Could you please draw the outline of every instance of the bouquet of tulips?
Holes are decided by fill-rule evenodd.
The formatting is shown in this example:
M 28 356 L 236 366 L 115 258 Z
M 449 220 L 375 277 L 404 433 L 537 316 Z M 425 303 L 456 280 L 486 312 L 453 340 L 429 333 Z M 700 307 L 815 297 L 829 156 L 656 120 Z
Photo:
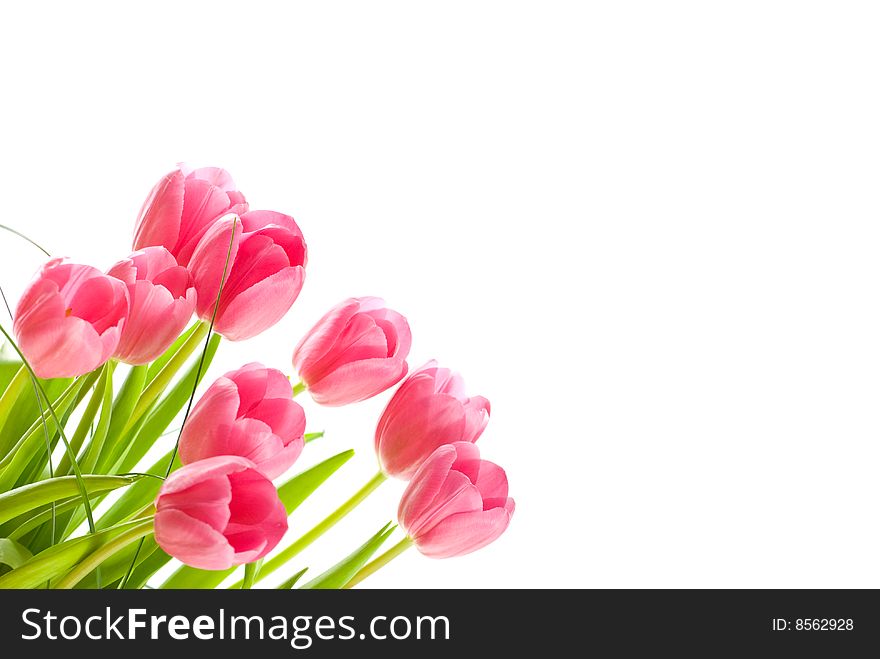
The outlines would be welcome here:
M 18 301 L 0 355 L 0 588 L 214 588 L 244 565 L 233 587 L 248 588 L 277 571 L 281 588 L 293 588 L 305 573 L 291 561 L 391 477 L 409 481 L 397 511 L 400 532 L 389 522 L 359 547 L 338 552 L 342 559 L 298 588 L 344 588 L 353 586 L 413 545 L 428 557 L 445 558 L 472 552 L 500 537 L 515 510 L 503 469 L 481 458 L 475 443 L 488 423 L 490 407 L 485 397 L 467 397 L 462 377 L 432 362 L 408 374 L 411 334 L 407 320 L 377 297 L 349 298 L 328 311 L 293 349 L 294 379 L 277 369 L 253 362 L 215 378 L 197 400 L 195 394 L 222 342 L 251 339 L 279 321 L 294 303 L 304 283 L 308 252 L 302 231 L 292 217 L 275 211 L 252 210 L 225 169 L 179 167 L 157 182 L 142 207 L 134 233 L 133 252 L 105 271 L 57 258 L 48 259 Z M 367 399 L 401 382 L 374 430 L 378 473 L 324 519 L 278 550 L 292 514 L 355 454 L 349 449 L 296 474 L 292 468 L 309 443 L 323 434 L 306 432 L 306 413 L 295 397 L 306 392 L 316 405 L 341 406 Z M 181 564 L 163 583 L 153 577 L 174 558 Z M 391 535 L 404 537 L 379 554 Z

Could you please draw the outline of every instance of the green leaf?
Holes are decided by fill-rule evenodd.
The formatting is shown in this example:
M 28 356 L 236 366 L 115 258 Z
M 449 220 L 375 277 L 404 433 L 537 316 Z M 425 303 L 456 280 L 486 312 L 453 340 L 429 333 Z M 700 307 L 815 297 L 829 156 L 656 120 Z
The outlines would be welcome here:
M 290 578 L 283 583 L 278 586 L 277 589 L 284 589 L 282 590 L 292 589 L 293 587 L 310 568 L 306 567 L 296 573 Z
M 17 516 L 51 502 L 78 495 L 80 490 L 75 476 L 63 476 L 23 486 L 4 493 L 0 495 L 0 524 Z M 112 476 L 84 475 L 82 478 L 86 491 L 91 495 L 116 489 L 134 483 L 140 476 Z
M 26 395 L 21 396 L 8 416 L 0 423 L 0 470 L 4 469 L 17 457 L 17 476 L 40 448 L 46 444 L 36 393 L 31 386 L 32 391 Z M 43 388 L 52 400 L 56 411 L 64 411 L 74 402 L 76 390 L 80 385 L 71 378 L 42 381 Z M 42 405 L 50 432 L 53 433 L 54 425 L 44 403 Z
M 305 589 L 340 589 L 348 583 L 354 576 L 369 560 L 394 530 L 397 527 L 390 522 L 365 543 L 351 554 L 331 568 L 300 588 Z
M 139 558 L 138 565 L 131 574 L 126 585 L 126 589 L 141 589 L 154 574 L 171 560 L 171 557 L 156 545 L 154 537 L 148 536 L 141 551 L 141 555 L 144 559 Z M 128 558 L 128 565 L 131 561 L 131 555 Z
M 100 407 L 102 399 L 103 388 L 107 378 L 106 366 L 90 399 L 70 440 L 71 448 L 74 453 L 78 454 L 92 425 Z M 55 470 L 55 476 L 62 476 L 69 473 L 71 465 L 68 455 L 64 453 Z M 84 470 L 89 472 L 92 470 Z
M 51 586 L 58 589 L 72 589 L 82 580 L 98 569 L 102 564 L 133 543 L 147 535 L 153 533 L 153 519 L 151 515 L 150 517 L 137 520 L 138 524 L 132 526 L 104 544 L 89 555 L 76 565 L 66 574 Z
M 22 362 L 15 351 L 8 342 L 3 342 L 0 346 L 0 390 L 5 391 L 9 384 L 22 366 Z
M 342 466 L 354 456 L 354 449 L 349 449 L 333 456 L 291 478 L 278 488 L 279 497 L 285 506 L 289 516 L 331 476 Z
M 324 436 L 324 431 L 319 431 L 321 432 L 307 433 L 304 436 L 304 443 L 307 444 L 311 442 Z
M 117 407 L 113 402 L 113 387 L 112 368 L 105 367 L 106 371 L 103 386 L 101 410 L 98 422 L 90 441 L 81 460 L 81 467 L 85 473 L 90 473 L 94 471 L 98 460 L 104 448 L 111 422 L 111 411 Z
M 106 435 L 108 439 L 102 447 L 94 464 L 104 466 L 110 462 L 118 444 L 124 440 L 123 430 L 130 418 L 140 396 L 146 385 L 148 370 L 147 365 L 138 365 L 131 368 L 120 389 L 110 411 L 110 420 Z
M 147 376 L 147 382 L 151 382 L 170 360 L 189 339 L 199 326 L 199 322 L 197 321 L 184 331 L 164 353 L 149 365 Z
M 27 369 L 21 364 L 13 375 L 9 382 L 5 383 L 0 398 L 0 420 L 5 420 L 9 415 L 21 395 L 26 389 L 30 379 Z
M 199 374 L 199 360 L 195 360 L 186 373 L 157 405 L 147 417 L 132 441 L 127 443 L 128 448 L 117 470 L 127 472 L 134 468 L 147 452 L 163 434 L 187 403 L 194 389 L 205 376 L 219 346 L 221 339 L 220 335 L 213 334 L 208 343 L 203 365 Z M 198 373 L 199 378 L 197 383 L 196 378 Z
M 135 543 L 118 552 L 101 565 L 101 581 L 105 588 L 116 589 L 120 581 L 128 571 L 138 545 Z M 129 579 L 128 588 L 141 588 L 143 584 L 140 579 L 138 569 L 149 569 L 149 576 L 162 566 L 160 565 L 154 569 L 150 569 L 150 562 L 155 560 L 155 553 L 167 556 L 157 545 L 153 535 L 144 536 L 144 543 L 139 553 L 135 569 Z M 94 571 L 76 585 L 76 589 L 93 589 L 98 588 L 97 575 Z M 148 576 L 142 580 L 147 581 Z
M 11 520 L 0 528 L 0 533 L 6 533 L 9 538 L 19 540 L 35 529 L 50 521 L 52 517 L 53 511 L 51 504 L 30 511 Z M 81 504 L 80 496 L 57 501 L 54 508 L 54 514 L 59 515 L 65 512 L 72 510 Z M 29 540 L 28 545 L 33 548 L 33 542 Z
M 96 525 L 99 530 L 108 528 L 122 521 L 154 501 L 163 482 L 161 478 L 167 469 L 167 465 L 172 453 L 169 451 L 154 463 L 145 473 L 160 477 L 160 478 L 144 477 L 125 491 L 121 496 L 97 522 Z M 180 465 L 179 458 L 175 462 L 176 466 Z
M 354 451 L 349 449 L 331 457 L 293 477 L 278 488 L 279 496 L 290 516 L 310 495 L 354 455 Z M 215 588 L 228 576 L 234 572 L 236 568 L 215 571 L 203 570 L 183 565 L 163 583 L 162 588 Z
M 170 383 L 191 354 L 200 346 L 202 341 L 210 332 L 208 324 L 202 321 L 197 323 L 193 332 L 150 382 L 146 386 L 139 397 L 120 434 L 124 435 L 135 426 L 138 422 L 148 411 Z
M 0 538 L 0 563 L 8 566 L 13 569 L 17 568 L 32 557 L 31 551 L 14 540 L 7 538 Z
M 64 574 L 85 558 L 122 533 L 142 523 L 144 520 L 135 520 L 103 531 L 66 541 L 48 548 L 5 575 L 0 576 L 0 589 L 23 588 L 34 588 L 43 584 L 49 580 Z

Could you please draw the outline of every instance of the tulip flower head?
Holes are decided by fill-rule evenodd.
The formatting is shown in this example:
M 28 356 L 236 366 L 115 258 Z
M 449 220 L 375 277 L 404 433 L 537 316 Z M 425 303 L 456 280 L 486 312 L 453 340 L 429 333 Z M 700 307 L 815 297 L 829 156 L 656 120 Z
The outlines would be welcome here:
M 193 276 L 198 297 L 197 313 L 201 319 L 210 320 L 213 315 L 224 269 L 226 273 L 213 329 L 228 339 L 236 341 L 253 337 L 277 323 L 293 305 L 303 285 L 307 260 L 307 247 L 302 233 L 292 217 L 271 211 L 249 211 L 239 217 L 227 216 L 214 223 L 204 235 L 194 252 L 188 266 Z
M 339 406 L 367 399 L 391 387 L 404 377 L 408 369 L 406 360 L 411 344 L 411 333 L 406 318 L 385 306 L 384 301 L 377 297 L 348 298 L 329 312 L 305 335 L 293 352 L 293 364 L 312 397 L 317 403 L 330 406 Z
M 21 297 L 15 311 L 14 330 L 20 348 L 37 375 L 42 378 L 75 377 L 89 372 L 105 363 L 117 348 L 128 313 L 128 293 L 124 284 L 116 278 L 105 275 L 94 267 L 67 262 L 56 258 L 46 263 Z
M 207 390 L 193 409 L 182 430 L 179 447 L 181 462 L 186 464 L 221 455 L 234 455 L 248 458 L 267 478 L 275 478 L 281 475 L 297 460 L 304 446 L 305 415 L 301 406 L 292 399 L 292 388 L 286 376 L 278 370 L 264 367 L 256 362 L 219 377 Z
M 113 357 L 130 364 L 143 364 L 154 360 L 164 352 L 180 334 L 192 316 L 195 306 L 196 294 L 188 271 L 179 265 L 168 250 L 158 245 L 137 251 L 111 268 L 107 274 L 121 280 L 127 287 L 129 298 L 129 314 L 119 343 Z
M 216 219 L 228 213 L 242 214 L 248 210 L 248 205 L 243 194 L 237 190 L 234 181 L 226 170 L 214 167 L 194 169 L 182 165 L 177 169 L 167 174 L 154 186 L 143 205 L 136 224 L 133 249 L 137 250 L 150 246 L 160 245 L 168 249 L 181 265 L 186 266 L 197 244 Z
M 235 456 L 220 456 L 194 462 L 173 472 L 164 482 L 156 499 L 155 538 L 158 545 L 167 553 L 192 567 L 209 570 L 220 570 L 260 559 L 276 546 L 287 530 L 287 513 L 272 483 L 247 459 Z
M 439 447 L 420 467 L 404 492 L 399 506 L 398 517 L 401 525 L 420 552 L 429 557 L 444 558 L 467 554 L 483 547 L 497 539 L 507 528 L 515 508 L 514 500 L 508 496 L 508 485 L 505 471 L 493 463 L 480 459 L 479 449 L 472 443 L 459 442 Z
M 387 475 L 409 480 L 428 455 L 441 445 L 457 442 L 476 442 L 489 422 L 490 402 L 482 396 L 467 397 L 462 376 L 445 368 L 438 368 L 436 361 L 430 361 L 407 378 L 388 403 L 377 425 L 375 437 L 375 447 L 383 472 Z

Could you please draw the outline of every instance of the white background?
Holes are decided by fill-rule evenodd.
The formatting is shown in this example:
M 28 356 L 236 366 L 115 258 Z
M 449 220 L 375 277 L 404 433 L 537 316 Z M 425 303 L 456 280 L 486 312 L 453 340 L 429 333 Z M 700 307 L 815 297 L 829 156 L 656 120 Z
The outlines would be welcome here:
M 249 343 L 223 345 L 210 376 L 254 359 L 290 372 L 290 353 L 298 338 L 326 309 L 348 295 L 380 295 L 409 317 L 414 333 L 412 367 L 432 357 L 464 373 L 471 392 L 490 397 L 494 415 L 480 443 L 484 456 L 506 467 L 518 508 L 508 533 L 488 549 L 462 558 L 435 562 L 411 551 L 364 584 L 375 587 L 878 587 L 878 403 L 880 387 L 878 176 L 880 172 L 880 14 L 872 2 L 463 2 L 183 3 L 6 3 L 0 11 L 0 181 L 3 223 L 20 228 L 53 251 L 105 268 L 128 251 L 135 215 L 152 183 L 179 160 L 228 167 L 253 206 L 294 214 L 310 243 L 310 264 L 302 297 L 282 323 Z M 353 445 L 359 454 L 291 520 L 290 540 L 327 512 L 373 472 L 372 432 L 387 395 L 346 409 L 321 409 L 306 400 L 310 430 L 326 429 L 328 437 L 307 447 L 299 467 Z M 402 484 L 391 483 L 293 565 L 319 571 L 334 563 L 394 516 Z M 15 299 L 40 262 L 40 254 L 8 234 L 0 237 L 0 283 Z

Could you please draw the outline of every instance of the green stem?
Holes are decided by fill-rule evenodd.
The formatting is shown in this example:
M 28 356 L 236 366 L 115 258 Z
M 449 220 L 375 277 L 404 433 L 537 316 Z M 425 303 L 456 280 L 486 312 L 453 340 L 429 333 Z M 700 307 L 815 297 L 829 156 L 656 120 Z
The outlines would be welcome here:
M 306 390 L 307 388 L 304 382 L 300 381 L 292 387 L 293 397 L 295 397 Z
M 413 541 L 408 537 L 406 537 L 375 559 L 363 567 L 343 588 L 349 589 L 356 585 L 386 565 L 413 545 Z
M 292 544 L 271 559 L 265 562 L 255 580 L 259 581 L 273 573 L 319 538 L 360 504 L 388 478 L 380 471 L 376 474 L 361 488 L 338 508 Z M 238 582 L 230 588 L 240 588 L 242 582 Z
M 26 367 L 22 365 L 13 378 L 0 398 L 0 423 L 5 423 L 5 420 L 9 418 L 9 414 L 18 398 L 26 386 L 29 379 L 29 375 Z
M 71 589 L 78 583 L 107 559 L 133 542 L 153 532 L 153 518 L 151 517 L 134 526 L 100 548 L 82 561 L 55 585 L 55 589 Z
M 181 347 L 143 391 L 130 417 L 126 423 L 120 435 L 125 435 L 141 418 L 164 390 L 195 349 L 199 346 L 201 342 L 209 333 L 208 323 L 202 321 Z
M 262 559 L 245 565 L 245 573 L 241 588 L 244 589 L 250 589 L 257 579 L 262 565 Z

